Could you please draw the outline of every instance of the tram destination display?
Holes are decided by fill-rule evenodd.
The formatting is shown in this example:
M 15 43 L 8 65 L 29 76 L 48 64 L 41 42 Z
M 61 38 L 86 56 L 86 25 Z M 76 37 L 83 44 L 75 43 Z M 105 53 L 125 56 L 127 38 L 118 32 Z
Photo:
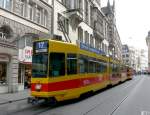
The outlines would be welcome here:
M 38 42 L 34 42 L 34 47 L 35 45 L 34 49 L 34 52 L 37 53 L 47 53 L 48 51 L 48 41 L 42 41 Z

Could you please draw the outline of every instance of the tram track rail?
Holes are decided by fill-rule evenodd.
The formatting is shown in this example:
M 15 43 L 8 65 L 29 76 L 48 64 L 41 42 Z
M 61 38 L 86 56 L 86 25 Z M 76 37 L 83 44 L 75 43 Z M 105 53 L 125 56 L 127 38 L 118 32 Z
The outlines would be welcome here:
M 122 99 L 120 103 L 116 105 L 114 109 L 110 115 L 114 115 L 113 114 L 119 107 L 128 97 L 130 95 L 127 95 L 124 99 L 123 97 L 123 101 Z M 40 111 L 40 110 L 37 112 L 31 115 L 43 115 L 41 114 L 50 110 L 50 109 L 54 109 L 52 107 L 49 107 L 45 108 L 45 109 Z M 100 103 L 89 110 L 82 114 L 82 115 L 86 115 L 93 110 L 103 103 L 104 103 L 104 101 Z M 133 86 L 133 85 L 137 84 L 140 80 L 136 80 L 136 81 L 133 82 L 135 83 L 131 83 L 124 87 L 124 89 L 126 89 Z M 109 96 L 109 98 L 110 98 L 110 97 Z M 58 104 L 58 106 L 59 106 L 59 105 Z M 57 107 L 57 106 L 56 105 L 56 107 Z
M 6 114 L 9 115 L 22 115 L 23 112 L 24 114 L 24 115 L 28 114 L 33 115 L 43 115 L 41 114 L 49 111 L 52 109 L 54 109 L 62 105 L 63 104 L 58 104 L 55 106 L 46 106 L 42 104 L 44 103 L 42 103 L 38 105 L 33 105 L 31 104 L 32 106 L 19 110 L 14 111 Z M 140 80 L 140 79 L 136 80 L 135 80 L 126 85 L 123 85 L 122 87 L 122 91 L 136 85 Z M 130 94 L 130 93 L 122 99 L 119 103 L 120 104 L 116 104 L 114 108 L 110 114 L 108 115 L 113 115 L 113 114 L 119 107 L 128 97 Z M 83 113 L 82 115 L 86 115 L 97 108 L 102 104 L 106 102 L 104 101 L 108 98 L 112 98 L 110 97 L 112 96 L 108 97 L 103 101 L 96 105 L 92 108 Z M 27 98 L 22 99 L 9 101 L 5 103 L 0 103 L 0 105 L 3 104 L 1 105 L 12 103 L 19 101 L 27 100 Z
M 123 98 L 120 102 L 115 105 L 114 106 L 113 110 L 111 111 L 109 115 L 113 115 L 116 110 L 124 103 L 129 96 L 131 92 L 130 90 L 130 93 Z M 106 102 L 104 101 L 102 102 L 101 102 L 93 107 L 94 108 L 89 109 L 89 110 L 82 114 L 80 115 L 87 115 L 91 112 L 95 110 L 97 108 L 104 103 Z M 136 88 L 137 83 L 141 80 L 139 79 L 135 81 L 134 82 L 127 85 L 122 89 L 124 90 L 130 87 L 135 86 Z M 111 96 L 108 97 L 105 99 L 104 100 L 108 99 L 107 98 L 111 98 Z
M 4 102 L 0 103 L 0 105 L 3 105 L 12 103 L 20 101 L 27 100 L 29 98 L 21 98 L 23 99 L 11 100 Z

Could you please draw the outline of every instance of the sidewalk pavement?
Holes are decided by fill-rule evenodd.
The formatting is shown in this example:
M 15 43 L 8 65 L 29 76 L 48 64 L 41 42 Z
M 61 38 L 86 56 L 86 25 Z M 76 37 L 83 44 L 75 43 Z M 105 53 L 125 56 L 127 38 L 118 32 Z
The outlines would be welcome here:
M 30 93 L 30 89 L 25 89 L 24 91 L 20 91 L 15 93 L 12 93 L 0 94 L 0 104 L 8 103 L 12 101 L 22 100 L 27 98 L 31 96 Z

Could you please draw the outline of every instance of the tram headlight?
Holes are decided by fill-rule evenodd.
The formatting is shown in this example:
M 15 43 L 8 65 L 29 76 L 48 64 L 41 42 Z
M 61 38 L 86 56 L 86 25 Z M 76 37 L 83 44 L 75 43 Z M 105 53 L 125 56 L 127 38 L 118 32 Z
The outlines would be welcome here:
M 40 90 L 41 90 L 42 85 L 40 84 L 36 84 L 35 87 L 35 89 L 39 91 Z

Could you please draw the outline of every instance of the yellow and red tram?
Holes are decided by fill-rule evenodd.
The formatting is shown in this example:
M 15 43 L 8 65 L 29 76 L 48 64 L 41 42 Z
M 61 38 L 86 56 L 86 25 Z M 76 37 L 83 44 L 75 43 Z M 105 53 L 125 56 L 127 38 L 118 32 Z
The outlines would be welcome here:
M 34 42 L 33 47 L 32 71 L 31 88 L 31 95 L 38 99 L 48 99 L 52 98 L 58 101 L 68 100 L 69 99 L 78 98 L 83 94 L 96 91 L 106 87 L 109 85 L 114 85 L 120 82 L 121 81 L 125 81 L 127 78 L 127 76 L 121 74 L 120 63 L 121 62 L 117 60 L 113 60 L 112 58 L 102 55 L 86 50 L 81 49 L 81 48 L 76 45 L 69 43 L 59 41 L 51 40 L 40 40 Z

